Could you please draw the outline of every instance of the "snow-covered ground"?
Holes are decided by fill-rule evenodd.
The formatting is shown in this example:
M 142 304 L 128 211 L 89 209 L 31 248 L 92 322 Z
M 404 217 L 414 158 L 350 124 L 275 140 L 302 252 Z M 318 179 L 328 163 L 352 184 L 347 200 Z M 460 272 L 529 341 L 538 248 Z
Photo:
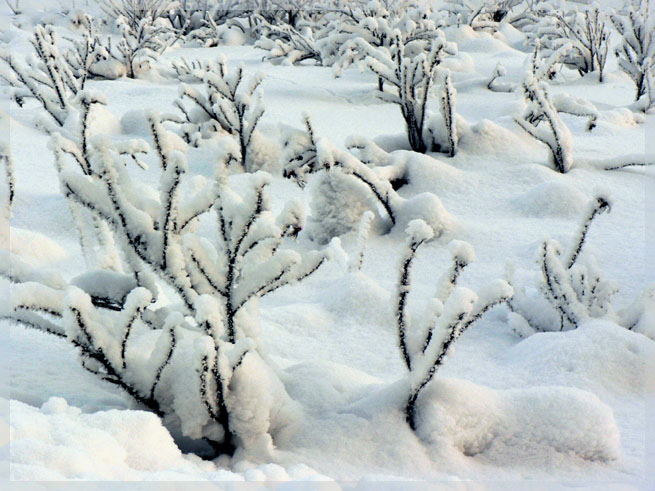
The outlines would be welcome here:
M 157 416 L 139 409 L 120 389 L 99 381 L 80 366 L 75 349 L 64 340 L 0 320 L 0 465 L 8 463 L 13 480 L 306 481 L 336 480 L 374 489 L 416 479 L 444 487 L 535 488 L 647 489 L 655 479 L 655 340 L 606 320 L 589 321 L 574 331 L 535 334 L 522 340 L 509 328 L 504 307 L 492 312 L 466 332 L 419 402 L 421 425 L 415 434 L 404 422 L 405 370 L 397 343 L 394 310 L 400 258 L 405 246 L 404 230 L 397 226 L 388 235 L 371 234 L 360 272 L 349 272 L 336 258 L 299 285 L 286 287 L 260 301 L 262 351 L 277 365 L 287 391 L 296 404 L 293 420 L 275 435 L 275 457 L 267 463 L 252 457 L 206 461 L 184 451 L 190 443 L 169 433 Z M 629 80 L 610 59 L 605 83 L 566 70 L 551 88 L 590 100 L 601 112 L 597 128 L 589 134 L 579 120 L 565 118 L 574 136 L 574 168 L 565 175 L 551 170 L 548 150 L 519 129 L 512 118 L 519 109 L 519 94 L 490 92 L 485 86 L 499 59 L 507 69 L 506 80 L 518 83 L 527 54 L 516 48 L 518 33 L 507 28 L 493 36 L 464 28 L 445 30 L 460 52 L 448 62 L 457 92 L 456 110 L 462 119 L 459 150 L 454 159 L 436 153 L 423 156 L 408 151 L 399 108 L 374 98 L 375 77 L 350 68 L 337 80 L 329 67 L 272 65 L 262 61 L 262 51 L 249 46 L 168 49 L 156 65 L 160 74 L 170 70 L 170 61 L 181 57 L 213 59 L 224 53 L 232 67 L 242 63 L 247 74 L 262 71 L 265 112 L 260 128 L 274 142 L 284 126 L 302 127 L 302 113 L 310 112 L 318 134 L 344 149 L 346 138 L 353 135 L 374 139 L 396 162 L 407 161 L 409 183 L 398 191 L 406 199 L 428 191 L 437 195 L 454 221 L 446 236 L 423 246 L 416 258 L 410 308 L 418 316 L 450 262 L 449 240 L 465 240 L 474 246 L 477 259 L 463 274 L 460 283 L 474 289 L 504 275 L 506 262 L 513 263 L 519 282 L 531 282 L 539 271 L 534 257 L 545 236 L 570 245 L 588 201 L 600 190 L 612 196 L 612 210 L 592 224 L 585 248 L 620 288 L 616 304 L 625 306 L 655 279 L 655 170 L 639 168 L 610 172 L 599 170 L 594 162 L 642 153 L 655 157 L 655 116 L 647 114 L 639 125 L 625 112 L 634 92 Z M 11 102 L 3 85 L 0 109 L 10 115 L 9 131 L 16 172 L 16 195 L 8 247 L 29 265 L 51 267 L 71 279 L 85 269 L 75 227 L 59 187 L 47 136 L 33 125 L 40 110 L 32 103 L 21 109 Z M 90 87 L 105 94 L 113 119 L 103 119 L 103 131 L 142 137 L 137 121 L 140 109 L 173 112 L 179 83 L 155 73 L 143 79 L 91 81 Z M 303 190 L 281 177 L 274 161 L 271 197 L 276 211 L 291 197 L 301 197 L 308 210 L 314 185 Z M 15 53 L 28 53 L 29 15 L 20 29 L 12 24 L 1 35 Z M 212 176 L 211 154 L 192 148 L 188 165 L 194 173 Z M 352 254 L 358 241 L 354 232 L 340 238 L 344 250 Z M 303 247 L 322 248 L 301 234 Z M 655 324 L 640 327 L 655 339 Z M 135 171 L 152 181 L 154 172 Z M 9 298 L 6 284 L 0 298 Z M 3 9 L 3 23 L 11 18 Z

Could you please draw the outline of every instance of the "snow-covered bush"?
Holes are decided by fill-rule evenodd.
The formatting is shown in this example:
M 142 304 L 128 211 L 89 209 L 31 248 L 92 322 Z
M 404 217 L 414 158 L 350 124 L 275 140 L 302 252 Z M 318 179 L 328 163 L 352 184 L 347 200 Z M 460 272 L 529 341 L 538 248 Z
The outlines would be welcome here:
M 454 222 L 436 195 L 428 191 L 405 199 L 393 188 L 405 182 L 406 167 L 402 165 L 372 165 L 371 159 L 389 160 L 389 155 L 372 142 L 352 137 L 347 144 L 351 152 L 339 149 L 325 139 L 317 137 L 308 116 L 305 120 L 306 131 L 291 131 L 287 134 L 282 155 L 283 176 L 296 182 L 300 187 L 304 187 L 310 175 L 325 171 L 325 176 L 314 190 L 310 233 L 323 242 L 334 236 L 358 229 L 361 217 L 366 210 L 374 211 L 379 217 L 379 229 L 387 232 L 397 225 L 404 228 L 412 219 L 421 218 L 432 228 L 434 236 L 439 236 L 453 228 Z M 360 159 L 353 153 L 358 152 Z
M 77 38 L 69 39 L 74 47 L 64 53 L 68 63 L 79 81 L 80 90 L 84 89 L 86 80 L 95 76 L 94 70 L 94 66 L 99 62 L 108 60 L 110 56 L 109 52 L 100 37 L 99 30 L 99 22 L 90 15 L 83 13 L 77 13 L 73 20 L 73 25 L 79 31 L 81 31 L 81 39 Z
M 647 96 L 646 107 L 650 107 L 654 100 L 650 95 L 652 87 L 653 67 L 655 63 L 655 24 L 649 8 L 649 0 L 640 0 L 631 5 L 626 15 L 616 13 L 611 16 L 612 22 L 621 37 L 619 45 L 615 51 L 620 69 L 630 76 L 636 88 L 635 101 L 639 101 L 643 96 Z
M 264 113 L 260 85 L 264 76 L 258 73 L 248 83 L 244 76 L 243 67 L 238 67 L 233 73 L 228 70 L 225 57 L 221 57 L 215 63 L 198 63 L 196 68 L 188 71 L 188 76 L 202 80 L 205 90 L 204 95 L 195 88 L 185 84 L 180 85 L 180 98 L 177 102 L 177 106 L 181 111 L 183 116 L 181 120 L 183 133 L 186 140 L 197 144 L 200 138 L 209 138 L 219 132 L 233 136 L 238 147 L 238 154 L 234 155 L 245 171 L 252 171 L 254 167 L 249 156 L 257 126 Z M 183 67 L 177 64 L 178 73 L 182 73 Z M 188 108 L 183 104 L 188 99 L 191 103 Z
M 582 75 L 599 70 L 599 82 L 603 81 L 605 66 L 609 49 L 610 35 L 606 15 L 597 8 L 588 8 L 583 11 L 573 10 L 562 12 L 557 10 L 551 11 L 542 11 L 544 16 L 548 16 L 553 20 L 549 25 L 550 29 L 540 31 L 540 39 L 543 45 L 554 51 L 564 45 L 569 44 L 571 48 L 563 59 L 564 63 L 571 68 L 576 70 Z
M 543 81 L 539 82 L 531 72 L 526 72 L 521 85 L 525 104 L 524 111 L 520 117 L 515 118 L 516 123 L 531 136 L 549 147 L 552 155 L 555 169 L 559 172 L 566 173 L 571 169 L 573 162 L 572 152 L 573 148 L 573 138 L 569 129 L 560 117 L 552 100 L 549 95 L 547 83 Z
M 297 28 L 290 24 L 277 25 L 271 24 L 266 20 L 260 19 L 261 38 L 256 42 L 255 46 L 268 52 L 265 59 L 275 64 L 282 63 L 297 64 L 307 60 L 314 60 L 316 64 L 323 65 L 323 55 L 320 44 L 320 40 L 321 32 L 316 24 L 305 22 L 300 22 Z
M 36 26 L 31 41 L 35 51 L 28 59 L 26 64 L 17 61 L 11 53 L 6 50 L 0 51 L 0 58 L 7 69 L 0 74 L 9 84 L 15 88 L 13 98 L 21 107 L 24 103 L 26 98 L 34 98 L 54 120 L 58 126 L 63 126 L 69 111 L 72 98 L 82 89 L 86 71 L 76 72 L 83 78 L 78 78 L 60 49 L 59 38 L 53 26 Z
M 434 35 L 437 24 L 423 16 L 415 1 L 374 1 L 351 4 L 341 11 L 341 15 L 329 23 L 330 34 L 324 46 L 325 55 L 335 62 L 334 67 L 335 75 L 340 76 L 343 71 L 354 62 L 364 60 L 368 53 L 359 47 L 357 39 L 361 39 L 373 47 L 389 50 L 395 41 L 393 36 L 400 34 L 407 43 L 410 39 L 428 38 Z M 378 78 L 378 90 L 382 91 L 384 86 L 383 78 Z
M 175 73 L 175 79 L 185 83 L 202 83 L 203 77 L 206 72 L 216 70 L 216 65 L 213 60 L 195 59 L 188 60 L 186 57 L 180 57 L 182 58 L 171 60 L 171 67 Z
M 426 106 L 433 89 L 437 68 L 446 56 L 455 54 L 457 50 L 455 43 L 447 42 L 443 31 L 434 28 L 427 31 L 425 35 L 418 32 L 423 30 L 422 26 L 407 19 L 408 25 L 403 32 L 397 29 L 392 32 L 392 39 L 389 47 L 372 45 L 363 38 L 356 38 L 345 44 L 350 54 L 343 55 L 352 59 L 360 58 L 368 69 L 384 82 L 384 90 L 379 92 L 380 99 L 399 105 L 405 124 L 410 146 L 414 151 L 425 153 L 428 149 L 424 136 L 426 121 Z M 387 85 L 393 87 L 391 92 L 386 90 Z
M 433 229 L 422 220 L 413 220 L 408 224 L 406 250 L 401 262 L 396 309 L 396 320 L 400 350 L 409 375 L 410 390 L 405 409 L 406 419 L 412 430 L 416 430 L 416 403 L 423 389 L 428 385 L 444 362 L 454 343 L 461 334 L 493 307 L 509 300 L 514 292 L 506 281 L 498 280 L 490 284 L 478 294 L 469 289 L 457 285 L 458 279 L 464 268 L 475 259 L 471 244 L 459 241 L 452 241 L 453 265 L 438 282 L 436 294 L 426 312 L 421 318 L 425 322 L 413 322 L 408 313 L 408 297 L 411 290 L 411 272 L 412 264 L 420 247 L 433 238 L 434 234 Z
M 338 227 L 342 233 L 356 228 L 366 207 L 364 203 L 372 202 L 382 207 L 392 227 L 396 222 L 397 210 L 402 199 L 393 188 L 389 180 L 379 177 L 376 172 L 350 153 L 335 148 L 330 142 L 317 137 L 310 119 L 307 115 L 305 121 L 306 131 L 287 135 L 282 156 L 284 177 L 293 180 L 301 187 L 305 186 L 308 176 L 322 171 L 337 172 L 355 179 L 358 185 L 349 185 L 339 177 L 327 177 L 316 192 L 327 192 L 325 196 L 316 202 L 314 212 L 327 220 L 326 228 Z M 341 191 L 350 190 L 350 193 L 340 193 L 335 187 Z
M 327 66 L 337 63 L 336 73 L 340 73 L 344 68 L 352 62 L 352 53 L 347 44 L 354 39 L 361 38 L 375 46 L 389 46 L 391 35 L 401 17 L 415 8 L 415 1 L 377 0 L 362 2 L 351 2 L 336 0 L 319 1 L 295 0 L 272 0 L 273 10 L 258 9 L 255 17 L 259 39 L 255 46 L 270 52 L 265 58 L 275 63 L 296 64 L 306 60 L 314 60 L 316 64 Z
M 514 24 L 524 21 L 527 16 L 534 13 L 534 0 L 528 0 L 523 10 L 516 8 L 525 2 L 522 0 L 465 0 L 461 1 L 446 1 L 439 4 L 439 14 L 447 24 L 459 26 L 466 25 L 477 30 L 487 29 L 496 30 L 501 22 L 505 21 Z
M 326 7 L 325 2 L 312 0 L 255 0 L 252 2 L 256 16 L 269 24 L 276 25 L 288 25 L 292 27 L 297 27 L 300 21 L 307 18 L 314 11 L 322 11 Z
M 573 98 L 563 92 L 551 97 L 547 80 L 552 78 L 554 68 L 566 55 L 571 49 L 570 45 L 565 45 L 549 55 L 542 58 L 539 46 L 536 47 L 530 60 L 530 67 L 525 71 L 521 86 L 524 104 L 523 113 L 514 119 L 519 126 L 535 139 L 548 146 L 551 152 L 555 169 L 564 174 L 572 168 L 573 137 L 571 132 L 560 116 L 560 112 L 588 119 L 586 130 L 591 131 L 595 128 L 598 115 L 598 111 L 592 103 L 586 100 Z
M 655 305 L 655 299 L 652 292 L 647 291 L 629 307 L 621 311 L 615 311 L 612 304 L 613 298 L 618 291 L 617 287 L 606 278 L 593 256 L 582 254 L 583 247 L 591 224 L 602 213 L 610 210 L 610 201 L 600 194 L 589 205 L 572 247 L 568 251 L 559 243 L 552 239 L 545 240 L 539 249 L 538 259 L 542 276 L 537 286 L 541 296 L 534 296 L 524 287 L 517 288 L 513 299 L 508 301 L 510 326 L 521 336 L 528 336 L 536 332 L 561 331 L 575 329 L 590 318 L 607 318 L 631 330 L 639 327 L 646 309 Z M 513 271 L 508 271 L 509 281 L 514 284 Z
M 141 22 L 145 19 L 151 24 L 161 17 L 167 12 L 174 2 L 171 0 L 101 0 L 99 4 L 101 8 L 109 17 L 115 21 L 122 19 L 128 26 L 134 32 L 138 31 Z
M 242 0 L 184 0 L 175 7 L 168 10 L 166 16 L 178 38 L 182 38 L 187 41 L 197 41 L 204 47 L 214 47 L 221 44 L 230 27 L 234 27 L 245 33 L 245 29 L 240 20 L 248 17 L 250 24 L 254 7 L 253 3 Z
M 128 73 L 121 54 L 124 50 L 132 61 L 130 66 L 135 66 L 137 58 L 148 55 L 139 48 L 130 54 L 124 39 L 118 44 L 119 56 L 112 52 L 110 38 L 103 39 L 100 34 L 100 23 L 90 15 L 78 12 L 72 17 L 72 25 L 77 34 L 61 38 L 53 25 L 36 25 L 31 41 L 35 51 L 27 58 L 25 63 L 20 62 L 6 49 L 0 52 L 3 69 L 0 74 L 14 89 L 13 99 L 21 106 L 25 103 L 25 99 L 32 98 L 38 101 L 55 122 L 57 127 L 62 127 L 75 105 L 73 101 L 78 94 L 85 89 L 88 80 L 97 77 L 112 79 L 118 78 Z M 50 130 L 50 124 L 45 128 Z M 67 44 L 62 43 L 62 38 Z
M 166 12 L 161 14 L 170 22 L 172 29 L 176 32 L 178 37 L 183 37 L 188 36 L 195 31 L 202 28 L 206 23 L 211 13 L 209 0 L 179 0 L 168 7 Z
M 148 17 L 141 18 L 135 26 L 125 17 L 119 17 L 116 22 L 116 26 L 122 36 L 116 46 L 117 54 L 112 52 L 111 43 L 108 47 L 111 54 L 125 66 L 127 78 L 135 78 L 140 74 L 149 70 L 152 62 L 158 58 L 169 45 L 172 32 L 169 27 L 165 25 L 161 19 L 152 20 Z
M 164 418 L 164 422 L 189 437 L 208 441 L 217 453 L 232 453 L 236 447 L 246 447 L 258 453 L 272 450 L 271 434 L 284 419 L 291 403 L 275 373 L 257 353 L 257 299 L 314 273 L 327 259 L 321 252 L 300 253 L 284 245 L 301 229 L 303 213 L 298 204 L 287 206 L 276 222 L 270 210 L 266 190 L 270 177 L 263 172 L 248 176 L 247 187 L 237 194 L 229 185 L 225 159 L 218 161 L 215 180 L 203 182 L 196 194 L 185 193 L 192 179 L 197 188 L 199 177 L 189 179 L 185 155 L 176 149 L 173 136 L 165 131 L 157 114 L 150 114 L 149 122 L 161 172 L 158 192 L 133 179 L 124 164 L 122 154 L 138 151 L 142 143 L 114 142 L 103 136 L 93 137 L 89 143 L 90 174 L 76 162 L 63 164 L 59 172 L 63 194 L 70 200 L 110 226 L 120 250 L 124 272 L 90 271 L 67 285 L 57 276 L 47 275 L 14 260 L 19 275 L 2 273 L 12 282 L 12 299 L 0 314 L 68 339 L 79 351 L 84 368 L 124 390 L 140 404 Z M 199 218 L 214 211 L 214 243 L 194 231 Z M 176 300 L 166 302 L 166 295 L 173 295 Z

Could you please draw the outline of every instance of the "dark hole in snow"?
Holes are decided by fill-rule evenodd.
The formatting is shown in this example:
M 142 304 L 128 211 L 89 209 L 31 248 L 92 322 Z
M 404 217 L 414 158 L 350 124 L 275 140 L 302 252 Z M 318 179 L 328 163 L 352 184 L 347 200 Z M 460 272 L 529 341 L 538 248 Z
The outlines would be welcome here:
M 507 15 L 508 11 L 505 9 L 499 9 L 494 12 L 493 17 L 493 21 L 496 22 L 500 22 Z
M 410 183 L 409 182 L 408 179 L 404 176 L 399 176 L 399 177 L 390 181 L 392 188 L 397 191 L 397 190 L 406 185 Z

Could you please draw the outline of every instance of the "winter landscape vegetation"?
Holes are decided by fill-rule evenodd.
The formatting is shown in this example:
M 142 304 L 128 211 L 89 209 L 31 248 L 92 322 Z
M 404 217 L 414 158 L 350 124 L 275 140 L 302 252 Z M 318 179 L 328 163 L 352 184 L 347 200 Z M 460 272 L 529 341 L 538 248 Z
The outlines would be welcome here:
M 645 0 L 65 0 L 4 0 L 0 6 L 0 388 L 0 458 L 6 478 L 14 481 L 212 481 L 220 488 L 245 481 L 269 484 L 292 480 L 302 489 L 405 489 L 411 480 L 418 489 L 518 488 L 652 489 L 655 446 L 655 7 Z

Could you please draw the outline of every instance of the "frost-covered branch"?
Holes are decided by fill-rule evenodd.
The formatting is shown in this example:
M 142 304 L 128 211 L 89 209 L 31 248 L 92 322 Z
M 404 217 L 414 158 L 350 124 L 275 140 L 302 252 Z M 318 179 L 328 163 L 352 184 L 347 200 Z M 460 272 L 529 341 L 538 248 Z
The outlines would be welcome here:
M 19 15 L 21 12 L 20 5 L 20 1 L 22 0 L 5 0 L 5 2 L 8 7 L 12 12 L 15 15 Z
M 362 214 L 359 226 L 357 240 L 357 252 L 349 266 L 350 271 L 359 271 L 361 269 L 371 228 L 375 215 L 369 210 Z
M 0 53 L 0 58 L 4 63 L 7 70 L 3 70 L 2 77 L 15 88 L 13 99 L 22 107 L 26 98 L 33 98 L 37 100 L 48 114 L 54 119 L 58 126 L 63 126 L 69 111 L 70 101 L 79 90 L 78 80 L 74 77 L 65 59 L 60 52 L 57 34 L 52 26 L 36 26 L 31 42 L 35 52 L 26 64 L 18 62 L 11 53 L 4 50 Z
M 589 207 L 588 215 L 583 222 L 579 232 L 579 237 L 568 261 L 567 269 L 571 269 L 577 260 L 582 250 L 590 226 L 595 218 L 606 211 L 608 212 L 612 209 L 609 200 L 605 197 L 601 195 L 598 195 Z
M 55 167 L 60 172 L 67 164 L 67 157 L 78 167 L 85 176 L 99 178 L 98 170 L 94 168 L 91 158 L 90 139 L 90 132 L 91 116 L 96 107 L 106 105 L 106 100 L 102 94 L 87 90 L 80 92 L 71 104 L 79 115 L 78 121 L 65 131 L 53 132 L 50 146 L 55 158 Z M 107 218 L 100 215 L 86 212 L 79 204 L 69 201 L 68 205 L 76 225 L 87 267 L 92 268 L 101 267 L 121 272 L 128 265 L 121 265 L 118 250 L 111 232 Z M 133 142 L 134 147 L 129 155 L 133 157 L 144 149 L 139 142 Z
M 4 220 L 7 224 L 11 215 L 15 196 L 15 181 L 14 168 L 9 141 L 9 135 L 5 133 L 4 137 L 0 137 L 0 165 L 3 167 L 6 191 L 6 194 L 2 204 L 2 215 L 3 221 L 0 221 L 0 225 L 4 226 Z M 8 130 L 8 121 L 5 120 L 6 116 L 0 113 L 0 125 Z
M 454 158 L 456 152 L 457 138 L 456 124 L 455 120 L 456 116 L 454 107 L 455 103 L 455 90 L 453 86 L 449 71 L 447 71 L 443 77 L 442 88 L 442 92 L 440 98 L 440 106 L 446 129 L 448 144 L 447 155 Z
M 481 291 L 479 296 L 469 289 L 457 286 L 457 281 L 461 272 L 473 258 L 473 248 L 464 242 L 453 242 L 453 267 L 442 279 L 436 295 L 428 312 L 422 317 L 430 321 L 418 345 L 419 349 L 412 350 L 408 341 L 408 331 L 418 329 L 407 315 L 407 298 L 411 288 L 411 267 L 419 248 L 433 237 L 433 229 L 421 220 L 413 220 L 408 224 L 406 253 L 401 262 L 396 315 L 400 350 L 409 372 L 410 391 L 405 408 L 406 419 L 412 430 L 417 429 L 416 412 L 416 404 L 421 392 L 429 383 L 445 360 L 453 344 L 463 332 L 492 308 L 509 300 L 513 294 L 513 290 L 509 284 L 499 279 Z

